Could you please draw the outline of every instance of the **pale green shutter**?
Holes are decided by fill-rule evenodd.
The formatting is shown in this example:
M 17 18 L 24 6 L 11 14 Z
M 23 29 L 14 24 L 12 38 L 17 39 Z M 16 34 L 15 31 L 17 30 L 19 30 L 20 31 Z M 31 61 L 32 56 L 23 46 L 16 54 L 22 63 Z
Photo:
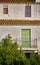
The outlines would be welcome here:
M 22 41 L 22 46 L 27 48 L 30 47 L 31 37 L 31 33 L 30 29 L 22 29 L 21 33 Z

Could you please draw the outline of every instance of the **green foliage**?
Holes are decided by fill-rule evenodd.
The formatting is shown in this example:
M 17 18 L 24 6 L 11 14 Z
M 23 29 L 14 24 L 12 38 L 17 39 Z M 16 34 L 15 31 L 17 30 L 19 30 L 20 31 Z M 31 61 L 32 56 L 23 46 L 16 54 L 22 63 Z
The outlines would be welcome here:
M 6 35 L 5 39 L 4 37 L 0 43 L 0 65 L 40 65 L 40 55 L 38 55 L 33 52 L 30 54 L 30 58 L 26 58 L 25 54 L 24 53 L 21 49 L 21 47 L 19 51 L 18 49 L 18 45 L 19 46 L 16 41 L 14 44 L 12 38 L 9 33 L 7 37 Z
M 36 54 L 33 52 L 32 52 L 30 56 L 30 64 L 33 65 L 40 65 L 40 55 Z
M 12 38 L 8 33 L 8 37 L 7 35 L 3 40 L 2 38 L 2 43 L 0 43 L 0 65 L 23 65 L 21 64 L 26 65 L 27 65 L 27 60 L 24 53 L 21 49 L 19 51 L 18 48 L 18 44 L 15 42 L 14 44 Z
M 3 60 L 2 53 L 3 55 L 3 46 L 1 42 L 0 43 L 0 65 L 2 64 Z
M 6 35 L 6 37 L 2 39 L 2 42 L 4 45 L 5 46 L 12 44 L 13 44 L 13 42 L 11 38 L 12 38 L 9 33 L 7 37 Z

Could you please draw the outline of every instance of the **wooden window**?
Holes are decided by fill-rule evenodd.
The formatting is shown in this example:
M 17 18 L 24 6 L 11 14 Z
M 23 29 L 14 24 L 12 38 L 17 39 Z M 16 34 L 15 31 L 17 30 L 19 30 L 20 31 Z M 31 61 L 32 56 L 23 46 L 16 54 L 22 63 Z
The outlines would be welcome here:
M 3 8 L 3 14 L 8 14 L 8 6 L 6 4 Z
M 25 17 L 31 17 L 31 6 L 26 6 L 25 9 Z

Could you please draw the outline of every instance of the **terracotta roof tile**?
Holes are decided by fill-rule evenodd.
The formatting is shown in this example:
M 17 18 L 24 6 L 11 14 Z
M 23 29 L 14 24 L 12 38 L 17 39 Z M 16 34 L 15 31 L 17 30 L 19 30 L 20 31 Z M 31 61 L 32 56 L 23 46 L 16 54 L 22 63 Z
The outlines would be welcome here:
M 32 2 L 32 0 L 0 0 L 0 2 L 4 3 L 2 2 L 7 3 L 13 3 L 11 2 L 16 3 L 23 3 Z
M 0 25 L 40 25 L 40 20 L 0 20 Z

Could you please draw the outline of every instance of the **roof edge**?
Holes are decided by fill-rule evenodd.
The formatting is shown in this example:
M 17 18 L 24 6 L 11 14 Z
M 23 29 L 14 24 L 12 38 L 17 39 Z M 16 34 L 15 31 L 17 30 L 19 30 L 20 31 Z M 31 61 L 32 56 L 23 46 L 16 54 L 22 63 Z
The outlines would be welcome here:
M 40 25 L 40 20 L 0 20 L 0 25 Z

